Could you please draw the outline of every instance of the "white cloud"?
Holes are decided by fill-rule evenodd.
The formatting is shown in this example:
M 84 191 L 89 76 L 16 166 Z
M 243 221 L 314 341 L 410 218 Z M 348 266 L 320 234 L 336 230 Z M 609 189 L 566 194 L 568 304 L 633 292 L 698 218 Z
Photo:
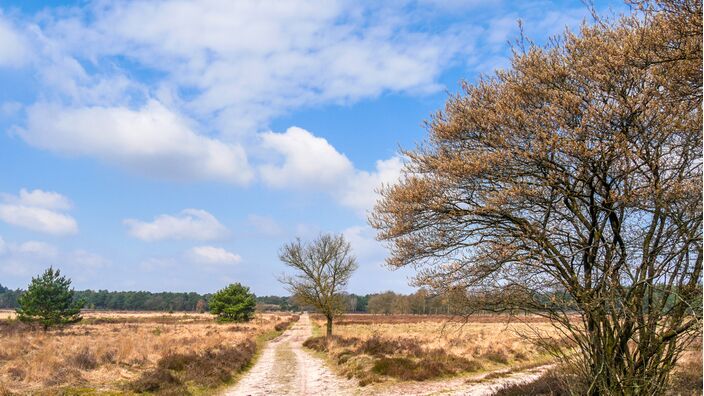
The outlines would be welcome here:
M 240 262 L 241 258 L 239 255 L 222 248 L 211 246 L 198 246 L 189 250 L 188 254 L 190 258 L 199 263 L 206 264 L 235 264 Z
M 383 262 L 384 259 L 388 252 L 381 243 L 375 240 L 375 231 L 368 226 L 354 226 L 344 229 L 342 233 L 346 240 L 351 244 L 353 252 L 360 261 L 373 261 L 377 263 Z
M 403 7 L 359 4 L 333 1 L 319 3 L 297 0 L 284 2 L 207 0 L 196 2 L 156 2 L 102 3 L 56 11 L 48 9 L 35 20 L 20 20 L 31 53 L 37 53 L 30 62 L 41 90 L 40 101 L 26 109 L 26 123 L 14 129 L 31 146 L 61 154 L 87 156 L 155 177 L 189 180 L 213 180 L 244 184 L 253 178 L 246 153 L 261 141 L 257 135 L 275 117 L 300 108 L 327 103 L 349 103 L 391 92 L 424 93 L 440 90 L 439 75 L 472 46 L 468 32 L 454 27 L 431 33 Z M 302 172 L 298 180 L 310 178 L 304 163 L 286 163 L 283 172 Z M 265 166 L 265 182 L 275 186 L 289 183 L 275 175 Z M 336 166 L 350 167 L 346 158 L 336 158 Z M 276 137 L 265 135 L 262 140 L 276 147 Z M 326 177 L 332 177 L 339 169 L 334 167 Z M 149 75 L 143 80 L 135 75 Z
M 279 165 L 270 164 L 262 165 L 259 170 L 263 180 L 271 186 L 280 188 L 284 187 L 304 190 L 325 191 L 331 194 L 340 204 L 355 209 L 362 215 L 373 207 L 378 197 L 377 190 L 385 184 L 392 184 L 399 179 L 403 166 L 403 160 L 397 156 L 377 161 L 374 171 L 357 170 L 349 159 L 343 154 L 337 151 L 326 139 L 316 136 L 301 128 L 291 127 L 284 133 L 269 132 L 262 134 L 263 146 L 281 154 L 282 160 Z
M 143 67 L 165 73 L 160 83 L 174 89 L 187 88 L 190 93 L 183 101 L 184 109 L 202 115 L 215 115 L 218 125 L 229 133 L 242 133 L 242 129 L 258 129 L 273 117 L 294 108 L 326 102 L 346 102 L 376 96 L 386 91 L 426 92 L 441 89 L 436 79 L 454 58 L 469 50 L 470 37 L 454 28 L 430 33 L 402 7 L 386 7 L 338 1 L 314 2 L 295 0 L 285 2 L 208 0 L 195 2 L 156 2 L 108 3 L 76 13 L 76 17 L 57 17 L 45 30 L 50 37 L 60 42 L 72 56 L 90 59 L 125 55 Z
M 26 63 L 31 58 L 31 51 L 26 38 L 8 21 L 0 13 L 0 66 L 18 67 Z
M 211 240 L 220 238 L 227 234 L 227 229 L 211 214 L 204 210 L 196 209 L 185 209 L 177 215 L 162 215 L 158 216 L 151 222 L 146 222 L 134 219 L 128 219 L 124 220 L 124 224 L 128 227 L 128 233 L 134 237 L 146 241 L 152 241 L 168 239 Z
M 20 191 L 18 196 L 14 196 L 10 194 L 0 194 L 5 202 L 19 205 L 37 207 L 48 209 L 61 210 L 67 210 L 71 208 L 72 204 L 68 198 L 56 192 L 48 191 L 37 189 L 29 191 L 23 187 Z
M 341 179 L 353 172 L 354 167 L 347 157 L 340 153 L 323 138 L 315 136 L 306 130 L 292 126 L 284 133 L 278 133 L 270 132 L 262 134 L 263 146 L 276 152 L 283 156 L 283 163 L 279 165 L 268 164 L 260 167 L 260 172 L 265 183 L 275 187 L 282 187 L 305 188 L 312 186 L 327 186 L 339 183 Z
M 64 196 L 55 192 L 47 192 L 39 190 L 28 191 L 22 188 L 19 195 L 1 194 L 0 198 L 3 202 L 0 206 L 0 220 L 12 225 L 39 232 L 56 235 L 63 235 L 74 234 L 79 230 L 74 218 L 59 211 L 71 208 L 71 202 Z
M 387 160 L 381 160 L 377 161 L 375 170 L 371 172 L 363 171 L 357 171 L 353 177 L 349 178 L 345 184 L 339 189 L 337 195 L 339 200 L 342 205 L 352 208 L 363 214 L 372 209 L 379 197 L 378 191 L 382 186 L 393 184 L 399 180 L 403 166 L 403 162 L 400 157 L 395 156 Z
M 29 108 L 27 126 L 17 132 L 24 140 L 33 146 L 63 154 L 97 156 L 102 159 L 153 176 L 171 179 L 183 179 L 218 180 L 240 184 L 246 183 L 253 177 L 243 148 L 236 144 L 229 144 L 197 134 L 190 129 L 188 122 L 156 101 L 150 101 L 142 109 L 134 110 L 123 107 L 97 107 L 69 108 L 46 104 L 35 104 Z

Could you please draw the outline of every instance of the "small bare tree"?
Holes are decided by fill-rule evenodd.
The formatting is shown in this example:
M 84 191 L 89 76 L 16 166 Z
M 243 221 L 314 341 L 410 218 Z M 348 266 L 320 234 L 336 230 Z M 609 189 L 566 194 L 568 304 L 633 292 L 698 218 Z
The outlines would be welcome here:
M 358 266 L 350 245 L 342 235 L 323 234 L 310 243 L 304 243 L 298 238 L 294 241 L 283 246 L 279 255 L 282 262 L 296 270 L 295 275 L 284 275 L 279 279 L 300 304 L 313 306 L 327 318 L 326 336 L 332 336 L 333 318 L 344 311 L 345 302 L 342 293 L 352 274 Z

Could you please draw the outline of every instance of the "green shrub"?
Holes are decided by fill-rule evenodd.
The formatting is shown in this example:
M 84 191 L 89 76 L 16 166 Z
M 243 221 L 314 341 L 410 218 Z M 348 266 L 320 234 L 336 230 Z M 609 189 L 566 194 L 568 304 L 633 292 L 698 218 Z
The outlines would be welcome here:
M 60 275 L 60 271 L 50 267 L 41 276 L 33 278 L 26 291 L 18 299 L 19 307 L 16 311 L 20 322 L 39 322 L 46 331 L 50 326 L 70 324 L 78 322 L 82 319 L 80 311 L 84 301 L 74 299 L 74 290 L 70 288 L 71 281 L 65 277 Z
M 248 287 L 243 286 L 238 283 L 228 285 L 226 288 L 220 290 L 213 295 L 209 302 L 210 312 L 218 316 L 218 321 L 229 322 L 246 322 L 253 319 L 256 305 L 255 295 L 251 293 Z

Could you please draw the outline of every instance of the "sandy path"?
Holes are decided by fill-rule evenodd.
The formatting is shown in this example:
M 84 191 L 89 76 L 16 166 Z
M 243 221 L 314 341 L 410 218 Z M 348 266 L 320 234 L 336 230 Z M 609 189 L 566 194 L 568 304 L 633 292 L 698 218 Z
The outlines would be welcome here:
M 281 336 L 267 344 L 256 364 L 238 383 L 235 387 L 227 391 L 225 395 L 247 396 L 282 395 L 353 395 L 356 387 L 355 382 L 339 377 L 328 369 L 323 361 L 313 356 L 302 349 L 302 344 L 311 334 L 311 327 L 309 315 L 304 313 L 295 324 Z
M 506 372 L 506 375 L 498 378 L 486 379 L 482 379 L 486 376 L 497 372 L 483 374 L 478 376 L 470 377 L 462 377 L 448 380 L 434 381 L 399 383 L 388 386 L 384 386 L 384 384 L 370 386 L 367 390 L 361 393 L 366 395 L 385 396 L 400 395 L 398 394 L 420 396 L 438 395 L 467 396 L 490 396 L 503 387 L 509 385 L 523 384 L 537 380 L 550 366 L 543 366 L 537 368 L 516 373 L 509 373 L 505 370 L 498 371 L 498 373 Z

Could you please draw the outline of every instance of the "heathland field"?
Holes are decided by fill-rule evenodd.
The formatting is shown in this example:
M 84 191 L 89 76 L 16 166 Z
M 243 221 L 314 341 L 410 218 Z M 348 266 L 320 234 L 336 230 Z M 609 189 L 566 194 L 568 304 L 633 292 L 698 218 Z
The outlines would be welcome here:
M 517 318 L 507 324 L 508 317 L 496 315 L 477 316 L 466 319 L 443 316 L 395 315 L 347 315 L 336 321 L 335 334 L 332 342 L 326 343 L 323 336 L 310 338 L 304 345 L 312 349 L 326 353 L 342 374 L 350 378 L 356 378 L 362 386 L 378 382 L 417 381 L 431 380 L 456 375 L 478 374 L 499 371 L 506 372 L 524 370 L 551 363 L 552 358 L 529 340 L 534 337 L 539 336 L 554 341 L 555 345 L 565 342 L 561 335 L 547 322 L 541 318 L 533 316 Z M 318 330 L 324 326 L 323 318 L 316 315 L 315 320 Z
M 546 321 L 536 316 L 525 316 L 512 319 L 498 315 L 473 316 L 466 320 L 444 316 L 351 314 L 340 317 L 334 323 L 334 334 L 327 342 L 324 336 L 325 322 L 322 316 L 305 314 L 301 317 L 287 313 L 259 313 L 248 323 L 219 323 L 208 313 L 86 312 L 81 323 L 45 332 L 18 322 L 11 311 L 0 311 L 0 395 L 21 394 L 134 394 L 203 395 L 208 394 L 295 395 L 340 394 L 358 395 L 425 394 L 521 395 L 528 394 L 551 394 L 550 389 L 565 388 L 559 383 L 565 378 L 550 355 L 531 341 L 538 334 L 562 347 L 571 347 L 565 338 Z M 680 360 L 672 378 L 671 395 L 696 394 L 701 380 L 701 344 L 700 340 L 692 345 Z
M 43 332 L 11 319 L 14 315 L 11 311 L 2 311 L 0 319 L 0 394 L 112 393 L 117 394 L 147 392 L 177 394 L 210 394 L 236 378 L 237 374 L 247 367 L 264 341 L 276 337 L 297 316 L 288 314 L 258 314 L 250 323 L 228 324 L 217 323 L 210 314 L 107 312 L 88 312 L 81 323 L 65 328 Z
M 467 319 L 442 316 L 396 315 L 346 315 L 335 321 L 335 335 L 329 343 L 321 336 L 325 323 L 323 316 L 315 315 L 314 319 L 313 336 L 303 344 L 320 353 L 337 373 L 355 381 L 365 394 L 392 394 L 401 392 L 415 394 L 470 394 L 514 396 L 523 395 L 554 395 L 566 388 L 565 381 L 572 377 L 563 375 L 565 369 L 545 348 L 561 348 L 567 351 L 576 351 L 573 344 L 558 330 L 546 320 L 537 316 L 521 316 L 510 318 L 500 315 L 477 315 Z M 700 339 L 687 348 L 673 373 L 667 395 L 701 395 L 702 346 Z M 538 336 L 543 341 L 536 343 Z

